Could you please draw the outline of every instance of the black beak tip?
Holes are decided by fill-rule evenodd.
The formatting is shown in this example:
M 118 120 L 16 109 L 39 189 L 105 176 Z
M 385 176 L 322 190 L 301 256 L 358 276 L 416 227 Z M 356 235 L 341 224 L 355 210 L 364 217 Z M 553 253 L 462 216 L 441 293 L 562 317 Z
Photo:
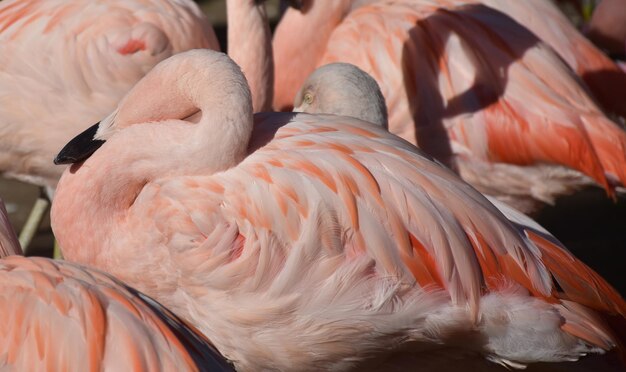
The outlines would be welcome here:
M 59 165 L 76 163 L 85 160 L 91 156 L 105 141 L 94 139 L 98 129 L 99 123 L 97 123 L 86 130 L 67 143 L 54 159 L 54 164 Z
M 55 165 L 72 164 L 76 162 L 78 160 L 72 157 L 64 156 L 63 157 L 62 153 L 59 153 L 54 159 L 53 161 Z

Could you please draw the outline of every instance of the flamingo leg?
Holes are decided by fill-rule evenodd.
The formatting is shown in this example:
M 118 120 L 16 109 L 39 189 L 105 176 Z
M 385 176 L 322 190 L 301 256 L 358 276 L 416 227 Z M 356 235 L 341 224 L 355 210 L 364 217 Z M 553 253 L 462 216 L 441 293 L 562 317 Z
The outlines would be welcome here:
M 55 238 L 54 242 L 53 255 L 53 259 L 62 260 L 63 258 L 62 251 L 59 244 L 57 240 Z
M 20 233 L 19 238 L 20 245 L 23 247 L 24 255 L 29 256 L 29 246 L 39 227 L 50 205 L 50 201 L 43 189 L 40 189 L 41 192 L 32 209 L 27 220 Z

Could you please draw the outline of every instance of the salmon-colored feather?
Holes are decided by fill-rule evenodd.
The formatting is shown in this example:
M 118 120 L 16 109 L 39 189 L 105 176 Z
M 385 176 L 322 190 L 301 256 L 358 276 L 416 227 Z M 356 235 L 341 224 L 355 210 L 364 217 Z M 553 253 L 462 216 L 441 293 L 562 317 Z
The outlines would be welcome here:
M 603 108 L 610 112 L 626 117 L 626 106 L 623 98 L 626 94 L 626 74 L 604 53 L 596 47 L 574 27 L 570 21 L 553 2 L 541 0 L 515 1 L 487 0 L 480 0 L 480 2 L 501 11 L 527 27 L 543 41 L 550 45 L 584 81 L 590 89 Z
M 43 258 L 29 258 L 14 256 L 0 260 L 0 308 L 6 319 L 0 327 L 0 351 L 5 357 L 0 363 L 1 367 L 19 370 L 43 369 L 50 371 L 114 370 L 121 369 L 135 371 L 155 370 L 164 371 L 183 368 L 190 371 L 217 370 L 232 370 L 229 366 L 206 339 L 154 301 L 100 272 L 63 261 L 54 261 Z
M 183 368 L 190 371 L 231 371 L 232 368 L 207 339 L 191 326 L 153 300 L 104 273 L 64 261 L 56 261 L 44 258 L 26 258 L 20 256 L 21 250 L 7 217 L 4 203 L 0 201 L 0 308 L 5 320 L 0 326 L 0 368 L 14 370 L 74 371 L 97 370 L 166 371 Z
M 462 177 L 483 192 L 499 197 L 528 212 L 536 210 L 541 203 L 551 203 L 560 195 L 570 193 L 590 183 L 584 173 L 613 196 L 615 187 L 625 183 L 626 155 L 624 148 L 626 134 L 601 111 L 585 86 L 569 67 L 597 83 L 599 76 L 615 75 L 615 82 L 626 76 L 576 31 L 552 5 L 545 1 L 400 0 L 362 2 L 343 0 L 333 16 L 341 16 L 341 22 L 321 23 L 318 12 L 329 12 L 315 0 L 303 16 L 289 10 L 278 28 L 274 41 L 277 71 L 275 107 L 280 108 L 293 101 L 296 91 L 315 67 L 335 62 L 347 62 L 358 66 L 377 80 L 388 105 L 390 131 L 417 145 L 436 158 L 457 170 Z M 617 112 L 622 111 L 619 92 L 609 96 L 606 90 L 599 93 L 605 106 Z M 302 65 L 290 58 L 295 51 L 300 54 L 297 58 L 316 61 L 316 65 L 308 69 L 311 62 Z M 315 25 L 321 31 L 305 35 L 300 31 Z M 310 48 L 300 48 L 308 43 L 316 45 Z

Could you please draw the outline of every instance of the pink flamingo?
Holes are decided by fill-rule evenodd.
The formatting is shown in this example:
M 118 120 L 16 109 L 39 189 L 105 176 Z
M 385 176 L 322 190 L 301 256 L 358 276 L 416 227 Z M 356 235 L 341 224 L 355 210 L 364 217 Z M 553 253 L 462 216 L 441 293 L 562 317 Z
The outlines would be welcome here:
M 51 194 L 64 168 L 52 164 L 55 153 L 88 123 L 97 122 L 114 109 L 120 99 L 138 80 L 158 62 L 178 52 L 196 48 L 208 48 L 218 50 L 219 46 L 211 25 L 196 4 L 190 0 L 116 0 L 112 1 L 74 0 L 5 0 L 0 3 L 0 117 L 0 172 L 5 176 L 46 187 Z M 254 90 L 254 106 L 256 110 L 271 108 L 272 97 L 273 63 L 267 52 L 271 38 L 263 3 L 244 0 L 228 0 L 229 34 L 229 51 L 244 69 Z M 27 233 L 20 237 L 25 248 L 31 236 Z M 46 200 L 36 213 L 43 215 L 48 204 Z M 35 218 L 32 226 L 39 224 Z
M 85 128 L 85 123 L 96 122 L 110 112 L 129 89 L 158 62 L 178 52 L 195 48 L 219 48 L 213 29 L 199 8 L 191 0 L 109 1 L 69 0 L 5 0 L 0 3 L 0 99 L 3 103 L 0 107 L 0 119 L 3 139 L 0 143 L 0 168 L 5 176 L 43 186 L 54 187 L 64 168 L 52 165 L 51 160 L 60 147 L 70 139 L 75 132 Z
M 204 49 L 175 55 L 156 66 L 128 94 L 111 115 L 68 143 L 55 160 L 60 163 L 72 163 L 60 180 L 52 208 L 52 227 L 67 259 L 101 268 L 140 289 L 198 327 L 239 370 L 343 370 L 368 366 L 375 369 L 437 358 L 449 368 L 488 361 L 515 367 L 539 361 L 564 362 L 615 348 L 618 339 L 598 317 L 614 314 L 616 321 L 624 321 L 626 303 L 604 280 L 578 260 L 535 223 L 519 213 L 505 217 L 478 192 L 412 146 L 378 126 L 348 117 L 286 113 L 253 114 L 250 93 L 242 72 L 227 56 Z
M 276 64 L 275 108 L 291 107 L 295 94 L 306 78 L 316 67 L 333 62 L 349 62 L 369 73 L 378 81 L 388 105 L 390 131 L 415 144 L 456 170 L 464 179 L 484 193 L 496 196 L 527 212 L 536 211 L 543 203 L 552 203 L 555 198 L 595 182 L 613 195 L 615 186 L 626 183 L 626 134 L 603 114 L 578 79 L 556 53 L 531 32 L 503 13 L 477 1 L 431 0 L 402 0 L 357 2 L 350 0 L 339 0 L 328 6 L 321 1 L 304 1 L 304 13 L 289 9 L 276 30 L 273 44 Z M 573 40 L 560 47 L 562 55 L 579 65 L 578 70 L 587 71 L 585 59 L 614 70 L 618 78 L 626 78 L 613 63 L 586 41 L 570 26 L 566 28 L 557 17 L 559 27 L 538 21 L 530 24 L 530 29 L 554 45 L 572 35 Z M 533 9 L 542 9 L 548 19 L 552 19 L 551 5 L 537 1 L 499 1 L 500 11 L 509 6 L 520 20 L 544 20 L 543 16 L 531 16 Z M 611 98 L 620 100 L 623 108 L 623 95 L 613 94 Z
M 309 76 L 295 96 L 293 112 L 303 112 L 317 114 L 329 114 L 353 117 L 368 122 L 376 124 L 388 130 L 388 115 L 385 101 L 380 88 L 374 78 L 356 66 L 346 63 L 332 63 L 318 68 Z
M 41 258 L 27 258 L 19 256 L 21 249 L 7 217 L 4 203 L 0 200 L 0 290 L 0 307 L 5 321 L 0 326 L 0 368 L 14 370 L 81 371 L 94 370 L 155 371 L 187 370 L 192 371 L 233 371 L 231 367 L 204 336 L 156 302 L 106 274 L 72 263 Z

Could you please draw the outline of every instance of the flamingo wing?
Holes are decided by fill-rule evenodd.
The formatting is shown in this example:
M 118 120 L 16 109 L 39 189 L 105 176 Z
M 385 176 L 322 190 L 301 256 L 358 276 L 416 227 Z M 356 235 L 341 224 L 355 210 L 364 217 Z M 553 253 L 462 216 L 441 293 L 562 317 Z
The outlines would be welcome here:
M 0 365 L 18 370 L 51 370 L 69 371 L 102 370 L 162 371 L 175 370 L 233 370 L 207 340 L 157 303 L 106 275 L 95 270 L 87 269 L 71 263 L 40 258 L 27 258 L 15 256 L 0 260 L 0 306 L 5 320 L 0 327 Z
M 353 11 L 332 34 L 320 65 L 337 61 L 349 62 L 357 65 L 377 79 L 390 108 L 390 130 L 417 144 L 451 166 L 450 156 L 458 155 L 484 161 L 529 165 L 545 163 L 560 164 L 583 172 L 612 193 L 613 185 L 626 183 L 626 135 L 600 111 L 576 77 L 553 51 L 529 31 L 501 12 L 479 4 L 442 8 L 432 2 L 412 0 L 370 4 Z M 416 128 L 408 128 L 414 121 Z M 384 41 L 381 34 L 389 35 Z
M 521 217 L 507 219 L 477 191 L 457 178 L 451 171 L 430 159 L 410 144 L 368 123 L 343 117 L 282 114 L 258 114 L 249 155 L 239 166 L 213 176 L 189 177 L 166 181 L 158 187 L 159 198 L 170 198 L 170 207 L 161 202 L 154 220 L 163 220 L 162 233 L 179 248 L 184 241 L 189 248 L 185 250 L 200 271 L 204 270 L 207 287 L 235 280 L 239 286 L 261 286 L 273 293 L 287 293 L 302 284 L 301 276 L 315 269 L 318 276 L 326 270 L 338 269 L 341 263 L 366 258 L 373 262 L 370 274 L 427 290 L 444 290 L 455 304 L 469 306 L 474 315 L 479 313 L 479 301 L 484 294 L 499 291 L 504 283 L 516 283 L 535 297 L 560 306 L 571 301 L 602 312 L 626 314 L 626 304 L 610 285 L 567 251 L 553 236 Z M 579 325 L 571 332 L 591 343 L 607 349 L 614 345 L 609 332 L 598 322 L 574 309 L 567 315 Z M 173 218 L 172 207 L 184 212 Z M 190 247 L 200 244 L 200 250 Z
M 589 86 L 595 97 L 605 109 L 626 118 L 626 105 L 624 99 L 626 95 L 626 76 L 616 64 L 579 32 L 553 2 L 540 0 L 516 1 L 503 1 L 481 0 L 481 2 L 508 15 L 533 32 L 543 41 L 550 45 L 585 82 Z

